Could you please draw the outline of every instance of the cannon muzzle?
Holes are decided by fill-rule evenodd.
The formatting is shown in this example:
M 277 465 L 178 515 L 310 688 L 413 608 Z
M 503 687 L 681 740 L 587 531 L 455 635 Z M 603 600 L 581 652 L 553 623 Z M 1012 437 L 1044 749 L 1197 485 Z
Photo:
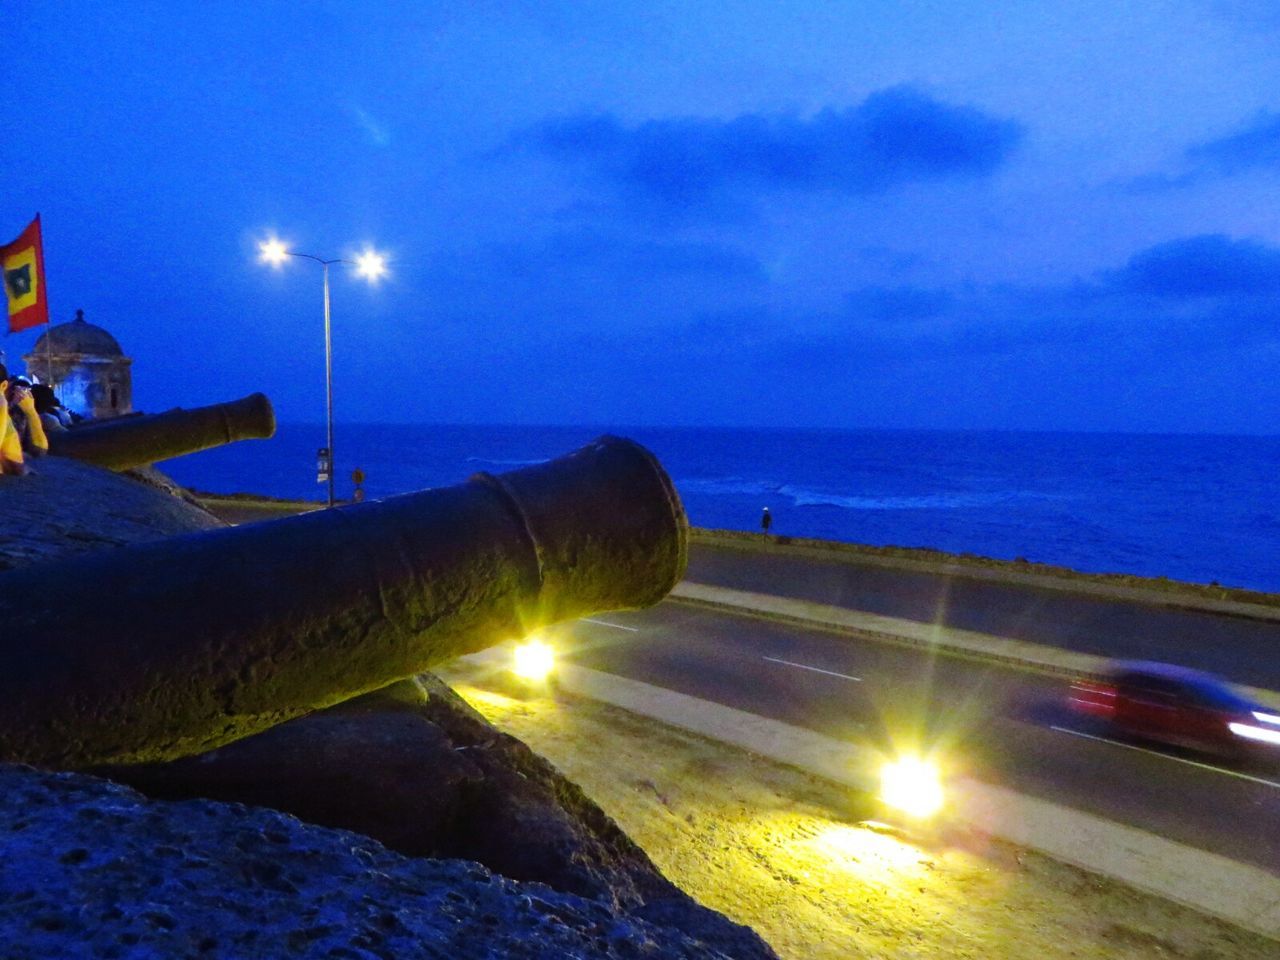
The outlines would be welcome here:
M 238 400 L 191 409 L 177 408 L 163 413 L 127 417 L 86 424 L 66 432 L 49 433 L 50 453 L 81 460 L 116 471 L 131 469 L 244 439 L 270 438 L 275 433 L 275 416 L 269 399 L 263 393 L 255 393 Z
M 565 457 L 498 476 L 480 473 L 464 484 L 252 525 L 209 531 L 0 573 L 0 759 L 67 768 L 166 760 L 204 751 L 560 620 L 657 603 L 682 578 L 686 560 L 688 522 L 673 486 L 653 454 L 629 440 L 604 437 Z

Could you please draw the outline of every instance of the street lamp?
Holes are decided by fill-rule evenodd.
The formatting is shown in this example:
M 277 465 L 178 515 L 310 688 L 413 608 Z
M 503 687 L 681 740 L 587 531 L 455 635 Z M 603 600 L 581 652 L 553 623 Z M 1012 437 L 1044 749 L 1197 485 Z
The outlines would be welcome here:
M 281 267 L 288 257 L 312 260 L 322 265 L 323 271 L 324 338 L 325 342 L 327 453 L 328 507 L 334 506 L 334 455 L 331 327 L 330 312 L 329 267 L 333 264 L 344 263 L 354 266 L 358 274 L 373 283 L 386 274 L 385 257 L 371 249 L 366 249 L 353 260 L 342 258 L 326 259 L 310 254 L 293 252 L 279 239 L 272 237 L 259 244 L 260 260 L 277 268 Z

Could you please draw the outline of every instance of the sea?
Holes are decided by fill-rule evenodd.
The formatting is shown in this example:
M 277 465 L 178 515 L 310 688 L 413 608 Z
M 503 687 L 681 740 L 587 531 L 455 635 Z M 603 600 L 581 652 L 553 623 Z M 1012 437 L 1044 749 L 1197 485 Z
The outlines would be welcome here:
M 1133 574 L 1280 593 L 1280 437 L 1003 432 L 792 430 L 694 428 L 340 424 L 335 429 L 337 496 L 352 496 L 352 470 L 361 469 L 369 499 L 460 483 L 476 471 L 500 472 L 538 463 L 574 449 L 606 432 L 629 437 L 652 449 L 670 473 L 695 527 L 758 531 L 763 507 L 773 514 L 772 533 L 882 546 L 913 547 L 1059 565 L 1087 572 Z M 246 441 L 168 462 L 161 469 L 186 486 L 215 493 L 256 493 L 291 499 L 322 499 L 326 488 L 316 482 L 316 453 L 324 443 L 324 425 L 282 424 L 272 440 Z

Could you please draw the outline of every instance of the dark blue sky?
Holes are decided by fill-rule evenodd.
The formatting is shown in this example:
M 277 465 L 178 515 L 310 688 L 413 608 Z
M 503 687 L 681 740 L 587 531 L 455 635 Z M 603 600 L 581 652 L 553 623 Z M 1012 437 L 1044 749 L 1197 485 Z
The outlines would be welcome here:
M 135 361 L 135 403 L 148 410 L 267 391 L 283 420 L 322 419 L 323 359 L 319 268 L 297 261 L 278 274 L 255 262 L 256 242 L 274 232 L 303 252 L 343 257 L 370 243 L 391 254 L 392 275 L 374 289 L 344 272 L 333 277 L 336 388 L 338 420 L 1275 432 L 1280 389 L 1280 11 L 1272 0 L 1073 0 L 812 4 L 726 0 L 713 4 L 532 1 L 226 4 L 6 0 L 0 46 L 9 121 L 0 144 L 0 235 L 16 235 L 37 209 L 43 214 L 51 309 L 63 321 L 78 308 L 116 334 Z M 28 332 L 7 338 L 10 362 L 36 339 Z

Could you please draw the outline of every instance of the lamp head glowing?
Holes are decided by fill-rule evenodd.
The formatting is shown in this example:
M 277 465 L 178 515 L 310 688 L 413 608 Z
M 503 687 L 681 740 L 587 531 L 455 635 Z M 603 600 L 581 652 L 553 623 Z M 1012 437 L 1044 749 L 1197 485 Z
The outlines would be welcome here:
M 932 816 L 943 807 L 944 797 L 939 771 L 935 765 L 924 759 L 908 756 L 886 763 L 881 772 L 881 799 L 889 806 L 917 819 L 924 819 Z
M 282 264 L 289 255 L 286 245 L 277 238 L 273 237 L 259 243 L 259 249 L 260 261 L 278 267 Z
M 513 669 L 517 676 L 527 681 L 538 682 L 544 681 L 554 668 L 554 652 L 549 645 L 535 637 L 518 646 L 515 651 Z
M 387 273 L 387 268 L 384 256 L 371 249 L 367 249 L 355 259 L 356 270 L 359 275 L 371 281 L 375 282 Z

